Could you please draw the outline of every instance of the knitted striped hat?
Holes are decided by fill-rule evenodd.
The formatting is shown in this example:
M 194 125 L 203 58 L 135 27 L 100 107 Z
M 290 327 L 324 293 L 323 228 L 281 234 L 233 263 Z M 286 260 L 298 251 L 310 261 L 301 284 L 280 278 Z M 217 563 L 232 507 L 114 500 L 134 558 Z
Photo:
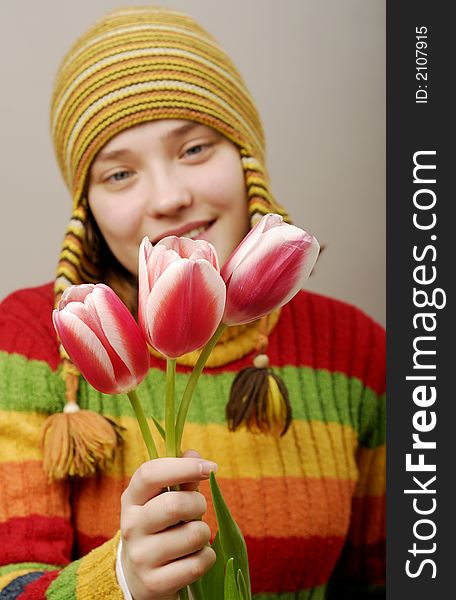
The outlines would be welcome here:
M 286 216 L 285 212 L 271 197 L 264 160 L 264 134 L 258 113 L 241 77 L 229 58 L 212 37 L 190 17 L 179 12 L 152 7 L 122 8 L 111 13 L 88 30 L 75 44 L 64 59 L 56 77 L 51 110 L 51 128 L 58 164 L 73 197 L 73 213 L 65 238 L 58 268 L 55 291 L 58 297 L 71 284 L 93 280 L 95 274 L 83 254 L 82 244 L 87 205 L 84 194 L 90 166 L 100 149 L 118 133 L 136 124 L 159 119 L 188 119 L 211 127 L 238 145 L 245 174 L 251 222 L 270 211 Z
M 56 305 L 63 291 L 72 284 L 97 281 L 96 269 L 84 252 L 84 241 L 87 219 L 87 199 L 85 195 L 90 167 L 98 152 L 118 133 L 134 125 L 158 119 L 186 119 L 209 126 L 221 133 L 238 147 L 245 176 L 250 218 L 252 224 L 264 214 L 274 212 L 288 218 L 284 209 L 275 202 L 270 192 L 265 162 L 265 141 L 260 119 L 252 99 L 238 71 L 213 37 L 190 17 L 182 13 L 162 8 L 145 6 L 123 8 L 110 13 L 88 30 L 72 47 L 62 62 L 55 81 L 51 111 L 51 128 L 58 164 L 73 198 L 73 213 L 63 242 L 55 285 Z M 71 379 L 77 376 L 77 372 L 63 352 L 67 382 L 67 398 L 74 402 L 76 385 Z

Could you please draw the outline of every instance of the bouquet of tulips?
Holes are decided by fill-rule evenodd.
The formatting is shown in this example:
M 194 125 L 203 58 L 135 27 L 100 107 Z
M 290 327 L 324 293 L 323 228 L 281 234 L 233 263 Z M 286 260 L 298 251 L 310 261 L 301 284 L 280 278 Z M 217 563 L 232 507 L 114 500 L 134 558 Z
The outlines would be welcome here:
M 53 314 L 54 326 L 67 353 L 89 383 L 105 394 L 127 393 L 134 409 L 150 458 L 158 458 L 156 446 L 135 389 L 147 374 L 149 367 L 148 343 L 166 357 L 167 365 L 164 427 L 150 414 L 160 435 L 164 438 L 167 456 L 177 457 L 181 455 L 181 440 L 188 410 L 197 381 L 212 350 L 226 327 L 254 321 L 288 302 L 299 290 L 309 275 L 318 256 L 319 246 L 315 238 L 301 229 L 285 223 L 279 215 L 267 214 L 254 226 L 228 259 L 221 271 L 214 247 L 206 241 L 168 236 L 153 246 L 147 238 L 142 241 L 139 252 L 139 284 L 138 325 L 126 307 L 110 288 L 102 284 L 84 284 L 67 288 Z M 250 580 L 246 545 L 240 530 L 233 520 L 212 472 L 210 482 L 218 529 L 212 546 L 218 556 L 214 567 L 191 588 L 195 599 L 224 598 L 228 600 L 251 600 Z M 174 383 L 177 357 L 198 349 L 202 349 L 176 410 Z M 188 597 L 187 590 L 181 590 L 181 598 Z

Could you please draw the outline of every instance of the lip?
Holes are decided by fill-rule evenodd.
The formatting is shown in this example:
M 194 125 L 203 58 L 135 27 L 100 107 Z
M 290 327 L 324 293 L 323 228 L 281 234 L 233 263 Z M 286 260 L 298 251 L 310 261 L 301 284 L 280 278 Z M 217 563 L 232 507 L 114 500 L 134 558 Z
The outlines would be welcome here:
M 164 231 L 158 236 L 150 240 L 153 246 L 162 239 L 169 236 L 175 236 L 180 237 L 185 233 L 203 226 L 207 226 L 206 230 L 197 238 L 203 239 L 204 234 L 211 228 L 216 219 L 208 220 L 207 219 L 193 222 L 185 223 L 179 227 Z

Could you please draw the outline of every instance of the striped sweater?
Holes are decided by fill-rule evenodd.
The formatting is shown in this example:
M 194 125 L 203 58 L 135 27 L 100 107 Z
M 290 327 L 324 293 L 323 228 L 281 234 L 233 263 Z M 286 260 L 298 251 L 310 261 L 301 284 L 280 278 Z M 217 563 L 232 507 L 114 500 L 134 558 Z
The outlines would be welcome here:
M 251 364 L 251 355 L 221 367 L 206 369 L 197 386 L 184 433 L 183 448 L 192 447 L 219 464 L 217 480 L 247 542 L 254 600 L 382 597 L 384 578 L 385 474 L 384 331 L 355 307 L 315 294 L 300 292 L 282 311 L 278 324 L 270 335 L 268 352 L 271 363 L 288 385 L 294 418 L 289 430 L 283 438 L 241 431 L 229 432 L 224 421 L 224 408 L 233 378 L 240 368 Z M 51 284 L 11 294 L 0 307 L 0 598 L 69 599 L 123 598 L 115 578 L 115 557 L 119 536 L 120 497 L 135 469 L 148 457 L 127 396 L 104 396 L 82 381 L 79 393 L 80 406 L 108 416 L 124 427 L 124 442 L 110 468 L 101 476 L 64 482 L 48 482 L 41 467 L 40 430 L 48 414 L 62 410 L 65 386 L 60 376 L 58 347 L 51 321 L 53 294 Z M 137 390 L 146 413 L 163 420 L 165 374 L 163 361 L 152 357 L 149 375 Z M 217 527 L 206 481 L 200 488 L 208 499 L 207 521 L 214 533 Z M 179 367 L 176 384 L 178 394 L 182 393 L 190 369 Z

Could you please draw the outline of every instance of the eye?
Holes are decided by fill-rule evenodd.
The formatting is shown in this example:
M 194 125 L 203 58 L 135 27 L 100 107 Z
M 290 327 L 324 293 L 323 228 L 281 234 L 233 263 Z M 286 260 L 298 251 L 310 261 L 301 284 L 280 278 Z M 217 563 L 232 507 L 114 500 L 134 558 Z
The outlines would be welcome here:
M 113 181 L 118 182 L 126 180 L 131 174 L 131 172 L 126 170 L 121 170 L 112 174 L 108 177 L 108 181 Z
M 201 144 L 197 144 L 197 145 L 191 147 L 185 151 L 185 155 L 188 156 L 193 156 L 199 154 L 204 150 L 205 146 L 206 145 Z

